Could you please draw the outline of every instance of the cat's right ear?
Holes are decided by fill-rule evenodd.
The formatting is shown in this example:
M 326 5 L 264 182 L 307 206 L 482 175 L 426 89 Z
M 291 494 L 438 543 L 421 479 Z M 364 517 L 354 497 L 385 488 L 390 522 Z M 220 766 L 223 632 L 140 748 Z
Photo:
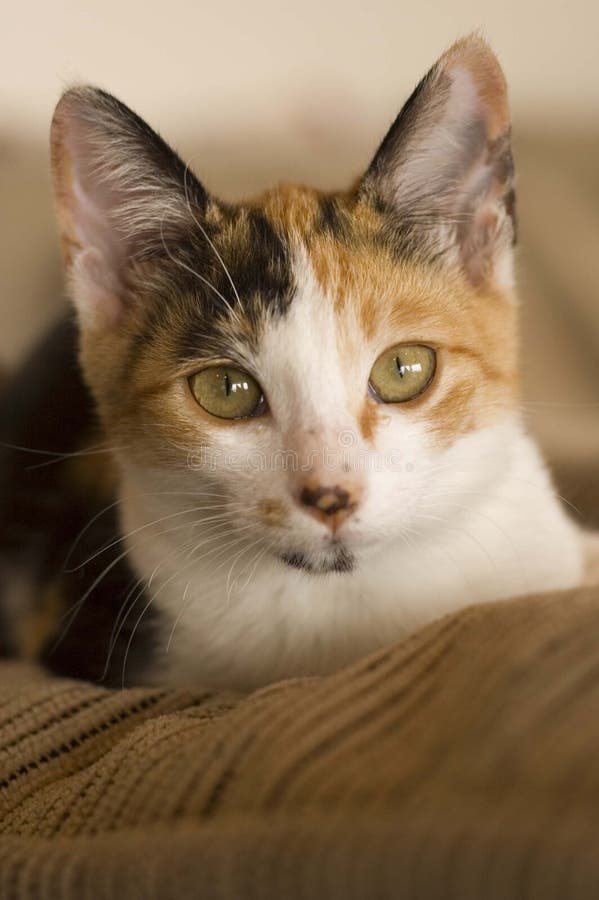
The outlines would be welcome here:
M 456 42 L 438 61 L 419 84 L 401 111 L 379 148 L 362 182 L 362 189 L 389 210 L 417 248 L 428 248 L 431 258 L 459 264 L 470 281 L 477 286 L 490 281 L 509 289 L 512 285 L 512 249 L 516 235 L 514 172 L 510 142 L 510 118 L 505 78 L 498 61 L 488 45 L 476 34 Z
M 173 150 L 138 116 L 110 94 L 92 87 L 79 87 L 66 92 L 57 105 L 51 128 L 52 168 L 62 251 L 68 275 L 69 288 L 83 326 L 102 328 L 118 322 L 130 301 L 127 281 L 135 264 L 163 251 L 167 241 L 204 214 L 209 198 L 201 185 Z

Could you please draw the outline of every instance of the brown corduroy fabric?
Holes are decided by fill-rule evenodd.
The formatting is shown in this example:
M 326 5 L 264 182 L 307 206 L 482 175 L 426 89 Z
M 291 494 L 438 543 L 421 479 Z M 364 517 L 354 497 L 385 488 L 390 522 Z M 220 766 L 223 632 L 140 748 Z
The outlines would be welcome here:
M 0 668 L 0 898 L 8 898 L 262 898 L 452 898 L 466 900 L 597 898 L 599 883 L 599 589 L 576 591 L 466 609 L 333 676 L 284 682 L 243 698 L 147 689 L 111 691 L 81 683 L 53 679 L 23 665 L 4 663 Z

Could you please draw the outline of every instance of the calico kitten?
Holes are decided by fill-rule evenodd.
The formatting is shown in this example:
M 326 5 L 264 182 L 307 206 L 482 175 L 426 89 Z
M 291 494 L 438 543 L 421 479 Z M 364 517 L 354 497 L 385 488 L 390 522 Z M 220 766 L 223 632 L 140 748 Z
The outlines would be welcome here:
M 509 116 L 505 82 L 497 61 L 484 42 L 473 36 L 451 46 L 415 89 L 380 146 L 364 176 L 347 192 L 325 194 L 304 187 L 280 186 L 237 206 L 214 199 L 160 137 L 117 99 L 92 87 L 75 88 L 62 96 L 52 124 L 52 161 L 62 248 L 78 325 L 64 320 L 5 392 L 2 408 L 3 443 L 49 451 L 49 456 L 6 450 L 2 467 L 0 536 L 4 571 L 4 607 L 12 644 L 58 671 L 113 683 L 147 682 L 208 684 L 246 689 L 288 676 L 330 671 L 461 605 L 576 585 L 582 574 L 581 539 L 560 508 L 538 451 L 523 429 L 518 400 L 517 309 L 512 270 L 516 230 Z

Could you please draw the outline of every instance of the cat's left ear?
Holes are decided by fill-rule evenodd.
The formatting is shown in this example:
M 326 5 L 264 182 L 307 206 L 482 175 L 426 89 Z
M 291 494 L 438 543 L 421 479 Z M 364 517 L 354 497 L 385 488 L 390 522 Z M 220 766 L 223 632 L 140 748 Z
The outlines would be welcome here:
M 473 284 L 494 283 L 509 288 L 512 282 L 512 249 L 516 235 L 513 166 L 510 144 L 510 121 L 505 78 L 496 58 L 485 42 L 477 36 L 470 36 L 454 44 L 440 59 L 415 89 L 380 146 L 362 182 L 362 189 L 392 212 L 401 233 L 415 249 L 427 249 L 430 255 L 458 263 Z
M 99 89 L 84 86 L 67 91 L 60 100 L 54 115 L 51 132 L 52 169 L 61 242 L 70 291 L 83 327 L 107 327 L 118 321 L 134 300 L 134 292 L 129 290 L 132 272 L 139 263 L 164 253 L 168 243 L 176 247 L 177 238 L 202 217 L 210 200 L 205 190 L 173 150 L 136 114 L 113 96 Z

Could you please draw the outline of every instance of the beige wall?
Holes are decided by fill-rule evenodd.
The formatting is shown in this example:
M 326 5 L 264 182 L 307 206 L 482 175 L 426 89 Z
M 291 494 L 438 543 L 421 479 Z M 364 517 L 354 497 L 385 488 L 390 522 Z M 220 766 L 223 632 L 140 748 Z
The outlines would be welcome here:
M 106 0 L 102 3 L 79 0 L 38 0 L 32 4 L 2 2 L 0 69 L 0 127 L 44 133 L 54 103 L 62 87 L 75 80 L 93 81 L 120 95 L 157 125 L 174 134 L 196 132 L 245 117 L 278 122 L 283 129 L 289 116 L 321 114 L 325 116 L 361 115 L 385 123 L 394 113 L 404 95 L 444 47 L 461 34 L 480 27 L 500 54 L 509 78 L 515 110 L 523 116 L 545 119 L 599 118 L 599 4 L 593 0 L 459 0 L 435 3 L 430 0 L 307 0 L 291 3 L 280 0 L 166 0 Z

